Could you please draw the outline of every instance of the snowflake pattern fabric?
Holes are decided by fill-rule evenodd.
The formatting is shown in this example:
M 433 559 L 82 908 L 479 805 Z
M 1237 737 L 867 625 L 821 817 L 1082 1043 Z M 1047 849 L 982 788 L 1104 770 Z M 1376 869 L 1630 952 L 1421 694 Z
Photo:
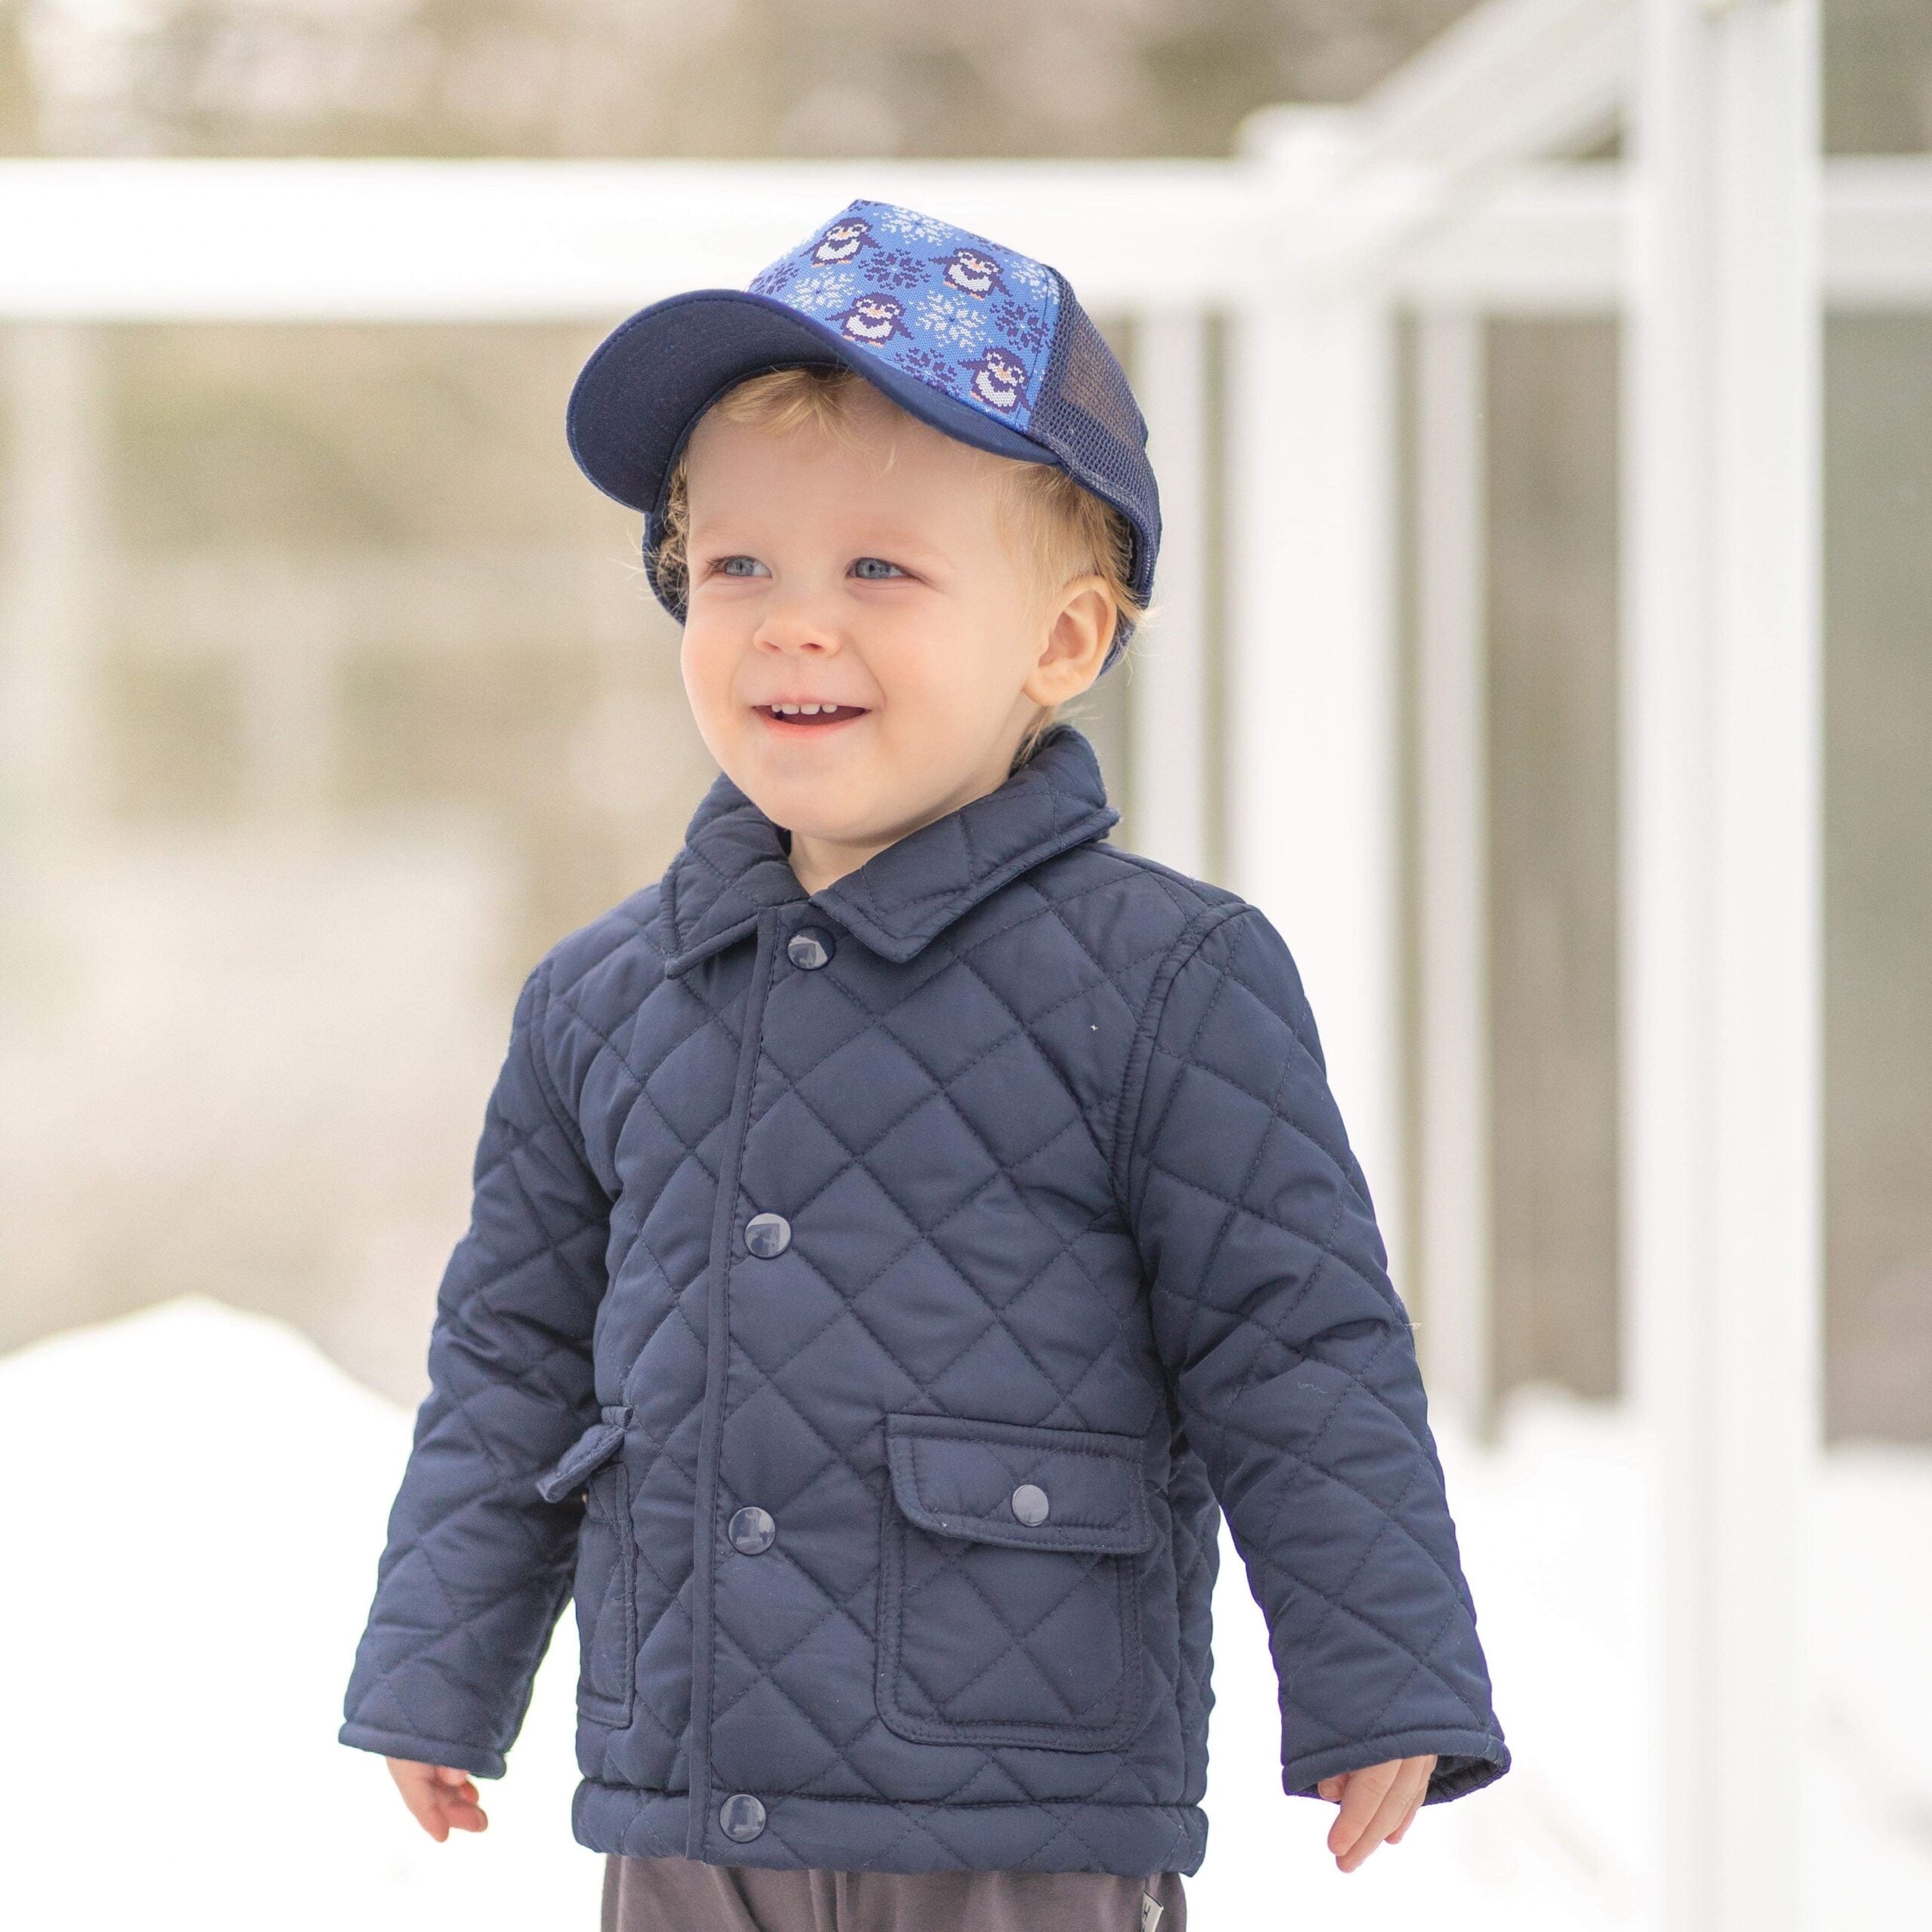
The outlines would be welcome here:
M 863 348 L 915 380 L 967 402 L 991 418 L 1024 432 L 1032 419 L 1058 318 L 1061 289 L 1054 272 L 1044 264 L 930 217 L 884 203 L 859 199 L 753 278 L 750 292 L 772 297 L 838 331 L 842 340 Z

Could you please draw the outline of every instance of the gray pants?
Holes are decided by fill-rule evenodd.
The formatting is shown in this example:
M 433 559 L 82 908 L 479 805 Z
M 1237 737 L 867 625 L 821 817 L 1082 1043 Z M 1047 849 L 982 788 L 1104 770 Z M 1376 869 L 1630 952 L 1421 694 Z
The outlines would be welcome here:
M 678 1857 L 632 1858 L 607 1854 L 601 1932 L 1186 1932 L 1186 1906 L 1180 1875 L 1171 1872 L 1143 1878 L 1088 1873 L 940 1872 L 909 1874 L 783 1870 L 706 1865 Z

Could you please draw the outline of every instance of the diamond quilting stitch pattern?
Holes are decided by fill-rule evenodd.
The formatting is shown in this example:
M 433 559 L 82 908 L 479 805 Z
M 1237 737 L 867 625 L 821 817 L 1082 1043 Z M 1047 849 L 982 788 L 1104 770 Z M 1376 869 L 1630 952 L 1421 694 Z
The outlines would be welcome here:
M 1286 1789 L 1384 1755 L 1438 1751 L 1430 1802 L 1475 1789 L 1506 1769 L 1401 1310 L 1286 947 L 1244 901 L 1115 849 L 1091 747 L 1063 726 L 1015 780 L 807 902 L 771 824 L 721 779 L 664 878 L 552 949 L 525 986 L 476 1164 L 477 1209 L 440 1294 L 431 1381 L 345 1713 L 344 1741 L 500 1771 L 571 1558 L 571 1515 L 538 1497 L 536 1481 L 607 1414 L 623 1414 L 635 1546 L 635 1692 L 629 1721 L 581 1725 L 577 1835 L 594 1850 L 687 1849 L 710 1859 L 888 1869 L 1195 1869 L 1199 1861 L 1217 1487 L 1228 1498 L 1291 1694 L 1281 1698 Z M 920 1529 L 912 1669 L 879 1675 L 897 1628 L 890 1418 L 967 1443 L 912 1506 L 975 1518 L 982 1541 Z M 1065 1454 L 1082 1431 L 1131 1442 L 1146 1466 L 1144 1530 L 1113 1479 L 1089 1487 Z M 713 1235 L 782 1214 L 792 1238 L 768 1258 Z M 786 940 L 807 919 L 838 934 L 821 968 L 795 971 Z M 734 1549 L 728 1525 L 748 1506 L 770 1512 L 776 1534 L 755 1556 Z M 756 1840 L 733 1844 L 719 1807 L 742 1793 L 764 1809 Z M 1031 1479 L 1053 1505 L 1030 1526 L 1004 1506 Z M 1122 1526 L 1134 1554 L 1053 1547 Z M 1007 1727 L 1030 1703 L 1059 1737 Z M 493 1572 L 478 1550 L 519 1554 Z

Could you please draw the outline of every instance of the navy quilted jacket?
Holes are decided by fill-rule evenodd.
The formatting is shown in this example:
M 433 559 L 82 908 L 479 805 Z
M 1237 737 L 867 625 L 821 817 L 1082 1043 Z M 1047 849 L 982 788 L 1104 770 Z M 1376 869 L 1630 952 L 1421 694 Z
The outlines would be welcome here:
M 350 1746 L 500 1776 L 556 1620 L 574 1594 L 580 1647 L 574 1835 L 592 1850 L 768 1866 L 1195 1872 L 1203 1857 L 1211 1589 L 1223 1510 L 1271 1632 L 1289 1794 L 1343 1769 L 1435 1752 L 1431 1803 L 1477 1790 L 1509 1768 L 1413 1346 L 1294 964 L 1275 928 L 1242 898 L 1120 849 L 1091 746 L 1063 723 L 1001 788 L 920 829 L 809 898 L 789 866 L 789 836 L 720 775 L 663 877 L 552 948 L 525 983 L 475 1158 L 473 1218 L 442 1280 L 422 1404 L 339 1734 Z

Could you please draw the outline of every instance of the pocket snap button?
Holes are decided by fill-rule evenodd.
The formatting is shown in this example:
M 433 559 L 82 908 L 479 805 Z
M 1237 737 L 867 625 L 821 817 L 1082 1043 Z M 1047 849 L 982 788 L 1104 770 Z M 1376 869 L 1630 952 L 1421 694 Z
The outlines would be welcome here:
M 1049 1498 L 1042 1487 L 1028 1482 L 1016 1487 L 1010 1499 L 1012 1512 L 1019 1521 L 1031 1527 L 1046 1521 L 1050 1509 Z
M 720 1810 L 720 1825 L 726 1836 L 736 1842 L 746 1842 L 758 1838 L 765 1828 L 767 1816 L 764 1805 L 753 1795 L 740 1792 L 727 1798 Z
M 747 1247 L 753 1254 L 763 1258 L 773 1258 L 783 1252 L 789 1244 L 792 1232 L 790 1225 L 784 1216 L 766 1211 L 752 1217 L 746 1225 L 745 1235 Z
M 761 1554 L 770 1548 L 776 1538 L 776 1523 L 769 1512 L 760 1507 L 749 1505 L 737 1510 L 729 1520 L 727 1533 L 730 1541 L 740 1552 L 750 1555 Z

